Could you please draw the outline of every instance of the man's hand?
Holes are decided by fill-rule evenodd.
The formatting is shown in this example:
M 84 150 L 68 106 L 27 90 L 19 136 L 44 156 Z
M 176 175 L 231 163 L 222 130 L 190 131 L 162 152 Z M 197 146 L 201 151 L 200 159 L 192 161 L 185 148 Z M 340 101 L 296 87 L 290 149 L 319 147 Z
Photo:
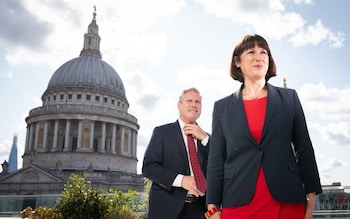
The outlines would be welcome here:
M 182 188 L 183 188 L 189 191 L 189 192 L 197 197 L 202 196 L 204 196 L 204 194 L 200 192 L 197 188 L 195 180 L 193 176 L 184 176 L 181 183 Z
M 196 124 L 185 124 L 184 127 L 184 133 L 187 135 L 192 135 L 197 139 L 201 141 L 208 135 L 203 131 L 201 127 Z

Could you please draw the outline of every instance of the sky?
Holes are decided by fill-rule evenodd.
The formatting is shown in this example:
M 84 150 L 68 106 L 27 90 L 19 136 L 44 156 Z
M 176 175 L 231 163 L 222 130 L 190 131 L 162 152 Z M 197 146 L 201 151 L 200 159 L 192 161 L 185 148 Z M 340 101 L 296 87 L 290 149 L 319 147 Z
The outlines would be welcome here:
M 202 96 L 202 114 L 197 123 L 210 134 L 213 105 L 215 101 L 233 93 L 241 86 L 229 76 L 229 67 L 234 46 L 246 34 L 259 34 L 267 40 L 277 67 L 277 76 L 268 80 L 272 85 L 283 87 L 285 78 L 288 87 L 296 90 L 302 103 L 310 135 L 314 148 L 322 184 L 327 185 L 337 182 L 350 186 L 350 94 L 349 77 L 345 66 L 349 63 L 350 40 L 350 30 L 346 15 L 350 8 L 350 1 L 340 0 L 169 0 L 113 0 L 0 0 L 0 101 L 1 105 L 0 122 L 0 164 L 8 159 L 14 134 L 18 135 L 18 166 L 22 168 L 22 158 L 26 133 L 26 119 L 30 110 L 42 105 L 41 97 L 46 89 L 52 75 L 64 63 L 79 56 L 83 46 L 84 37 L 96 6 L 97 22 L 101 39 L 100 50 L 102 54 L 102 59 L 114 67 L 124 83 L 127 98 L 130 104 L 129 113 L 136 117 L 140 126 L 137 142 L 138 173 L 140 173 L 144 152 L 152 133 L 154 127 L 167 123 L 174 122 L 178 119 L 177 100 L 183 89 L 191 87 L 198 88 Z

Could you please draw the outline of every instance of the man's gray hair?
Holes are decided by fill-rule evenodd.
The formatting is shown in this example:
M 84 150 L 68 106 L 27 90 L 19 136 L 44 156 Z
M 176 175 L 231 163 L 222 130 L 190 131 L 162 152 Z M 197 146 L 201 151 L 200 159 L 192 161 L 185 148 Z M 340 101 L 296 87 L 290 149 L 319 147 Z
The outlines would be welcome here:
M 198 89 L 193 87 L 190 88 L 186 89 L 185 88 L 182 92 L 182 93 L 179 98 L 179 102 L 182 103 L 182 101 L 183 95 L 187 93 L 188 92 L 194 92 L 198 93 L 201 98 L 202 98 Z

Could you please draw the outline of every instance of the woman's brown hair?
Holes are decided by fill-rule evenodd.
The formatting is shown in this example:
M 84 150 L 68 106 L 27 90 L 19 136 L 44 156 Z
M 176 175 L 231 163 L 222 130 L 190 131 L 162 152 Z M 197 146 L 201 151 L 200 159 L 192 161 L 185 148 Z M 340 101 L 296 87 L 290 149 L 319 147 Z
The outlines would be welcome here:
M 269 65 L 265 78 L 267 82 L 271 77 L 277 76 L 276 75 L 276 66 L 271 53 L 270 49 L 266 40 L 262 37 L 259 35 L 255 34 L 253 35 L 248 35 L 244 36 L 241 40 L 236 46 L 233 52 L 232 57 L 230 71 L 230 76 L 235 80 L 237 80 L 241 82 L 244 82 L 243 73 L 242 75 L 241 69 L 236 66 L 236 62 L 240 62 L 240 57 L 243 52 L 247 50 L 255 47 L 255 45 L 264 49 L 267 51 L 269 59 Z

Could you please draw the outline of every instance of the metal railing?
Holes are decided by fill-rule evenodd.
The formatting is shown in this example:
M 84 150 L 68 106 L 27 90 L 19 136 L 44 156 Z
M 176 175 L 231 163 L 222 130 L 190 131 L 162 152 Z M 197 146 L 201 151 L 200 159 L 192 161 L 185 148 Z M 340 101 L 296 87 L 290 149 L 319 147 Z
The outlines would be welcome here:
M 317 210 L 319 211 L 314 211 L 313 218 L 328 218 L 345 219 L 350 219 L 350 210 Z

